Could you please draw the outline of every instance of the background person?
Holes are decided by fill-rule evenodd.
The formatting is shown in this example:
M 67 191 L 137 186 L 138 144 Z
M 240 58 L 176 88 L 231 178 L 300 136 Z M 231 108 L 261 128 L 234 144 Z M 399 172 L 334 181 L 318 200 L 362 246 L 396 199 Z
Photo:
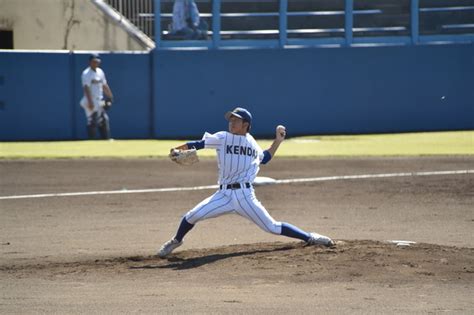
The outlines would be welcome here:
M 183 38 L 181 39 L 206 39 L 208 26 L 204 20 L 200 19 L 199 12 L 198 8 L 194 0 L 175 0 L 173 7 L 173 14 L 171 27 L 170 31 L 170 35 Z
M 89 58 L 89 66 L 82 73 L 81 78 L 84 95 L 80 102 L 81 107 L 84 109 L 87 121 L 87 133 L 89 139 L 95 139 L 97 127 L 98 128 L 102 139 L 110 139 L 110 122 L 104 106 L 105 100 L 109 105 L 113 100 L 113 95 L 111 90 L 107 83 L 105 74 L 99 66 L 101 62 L 101 60 L 98 54 L 92 54 Z M 104 99 L 104 92 L 106 97 Z

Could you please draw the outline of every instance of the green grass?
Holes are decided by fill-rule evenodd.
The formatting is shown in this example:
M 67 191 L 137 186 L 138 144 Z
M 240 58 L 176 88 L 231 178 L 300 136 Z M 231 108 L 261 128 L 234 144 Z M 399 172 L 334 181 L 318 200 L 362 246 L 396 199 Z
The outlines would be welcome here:
M 439 132 L 369 135 L 333 136 L 311 136 L 287 139 L 279 148 L 278 157 L 315 157 L 338 156 L 342 157 L 355 156 L 414 156 L 437 155 L 474 155 L 474 131 L 461 131 L 459 132 Z M 166 157 L 170 148 L 183 143 L 185 141 L 159 140 L 117 140 L 113 141 L 68 141 L 46 142 L 0 142 L 0 158 L 5 159 L 31 158 L 35 159 L 60 158 L 83 158 L 87 157 L 98 158 L 131 158 Z M 201 150 L 198 154 L 202 157 L 210 157 L 215 156 L 214 150 Z M 269 148 L 272 140 L 257 140 L 263 149 Z

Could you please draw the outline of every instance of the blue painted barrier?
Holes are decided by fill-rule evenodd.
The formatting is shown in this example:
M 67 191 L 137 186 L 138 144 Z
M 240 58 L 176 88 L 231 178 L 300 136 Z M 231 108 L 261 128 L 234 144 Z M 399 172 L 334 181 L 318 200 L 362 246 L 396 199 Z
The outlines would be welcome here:
M 39 54 L 17 53 L 0 53 L 0 74 L 3 78 L 3 84 L 0 88 L 0 100 L 4 105 L 0 112 L 0 140 L 46 139 L 69 139 L 73 136 L 71 126 L 73 118 L 72 108 L 70 102 L 72 92 L 71 87 L 71 69 L 68 54 L 60 53 L 43 53 Z
M 276 125 L 280 123 L 286 124 L 291 135 L 391 132 L 439 130 L 474 129 L 474 91 L 470 86 L 474 69 L 474 45 L 448 45 L 444 46 L 428 46 L 322 49 L 215 51 L 156 51 L 155 80 L 156 101 L 155 108 L 155 137 L 170 137 L 197 136 L 206 131 L 212 132 L 226 128 L 223 113 L 235 106 L 244 106 L 254 113 L 255 121 L 253 132 L 259 136 L 271 136 Z M 187 124 L 175 124 L 185 118 Z M 182 76 L 191 72 L 193 76 Z M 182 107 L 184 111 L 175 111 Z
M 60 52 L 53 53 L 41 52 L 12 52 L 0 52 L 0 77 L 3 77 L 3 83 L 0 87 L 0 101 L 4 104 L 0 110 L 0 140 L 53 140 L 86 139 L 86 121 L 83 109 L 78 105 L 82 96 L 81 73 L 88 65 L 88 54 L 76 54 Z M 110 112 L 112 137 L 124 139 L 137 138 L 149 138 L 153 134 L 152 125 L 151 68 L 152 57 L 148 54 L 127 53 L 129 54 L 104 54 L 102 66 L 115 96 L 115 102 Z
M 474 91 L 472 87 L 474 68 L 474 45 L 469 44 L 350 48 L 223 50 L 185 51 L 156 50 L 148 54 L 126 53 L 102 53 L 103 67 L 115 95 L 116 101 L 110 113 L 113 137 L 118 139 L 175 138 L 198 138 L 205 131 L 213 132 L 228 128 L 223 116 L 224 112 L 236 106 L 244 106 L 253 112 L 255 119 L 253 133 L 258 137 L 271 137 L 276 124 L 287 124 L 290 136 L 309 134 L 336 134 L 474 129 Z M 80 74 L 87 65 L 87 53 L 0 52 L 0 113 L 0 140 L 39 140 L 86 139 L 85 120 L 79 101 L 82 96 Z

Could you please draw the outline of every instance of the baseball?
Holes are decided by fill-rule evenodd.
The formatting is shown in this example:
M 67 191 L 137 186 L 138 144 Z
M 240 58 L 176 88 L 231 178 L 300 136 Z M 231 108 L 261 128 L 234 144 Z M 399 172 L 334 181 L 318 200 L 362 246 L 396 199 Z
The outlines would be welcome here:
M 276 128 L 276 130 L 279 134 L 280 133 L 281 136 L 284 136 L 286 131 L 286 127 L 282 125 L 278 125 Z

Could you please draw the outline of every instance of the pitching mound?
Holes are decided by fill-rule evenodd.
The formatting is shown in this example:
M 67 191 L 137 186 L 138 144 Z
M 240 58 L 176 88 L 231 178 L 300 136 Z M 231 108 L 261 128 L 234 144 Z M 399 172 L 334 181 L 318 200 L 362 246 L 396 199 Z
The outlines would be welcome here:
M 206 281 L 211 277 L 216 281 L 221 280 L 246 281 L 250 278 L 255 279 L 279 279 L 279 281 L 299 283 L 303 282 L 340 281 L 346 282 L 358 279 L 365 282 L 378 282 L 394 284 L 408 282 L 430 282 L 434 281 L 471 283 L 474 279 L 474 249 L 422 244 L 401 247 L 388 242 L 366 241 L 338 241 L 337 246 L 333 248 L 314 246 L 306 246 L 302 243 L 263 243 L 225 246 L 207 249 L 177 251 L 165 259 L 149 256 L 120 257 L 108 259 L 98 259 L 79 262 L 5 266 L 0 266 L 0 271 L 15 275 L 19 277 L 30 275 L 53 277 L 57 275 L 84 273 L 128 273 L 146 270 L 153 270 L 163 278 L 169 277 L 177 271 L 195 272 L 194 277 Z

